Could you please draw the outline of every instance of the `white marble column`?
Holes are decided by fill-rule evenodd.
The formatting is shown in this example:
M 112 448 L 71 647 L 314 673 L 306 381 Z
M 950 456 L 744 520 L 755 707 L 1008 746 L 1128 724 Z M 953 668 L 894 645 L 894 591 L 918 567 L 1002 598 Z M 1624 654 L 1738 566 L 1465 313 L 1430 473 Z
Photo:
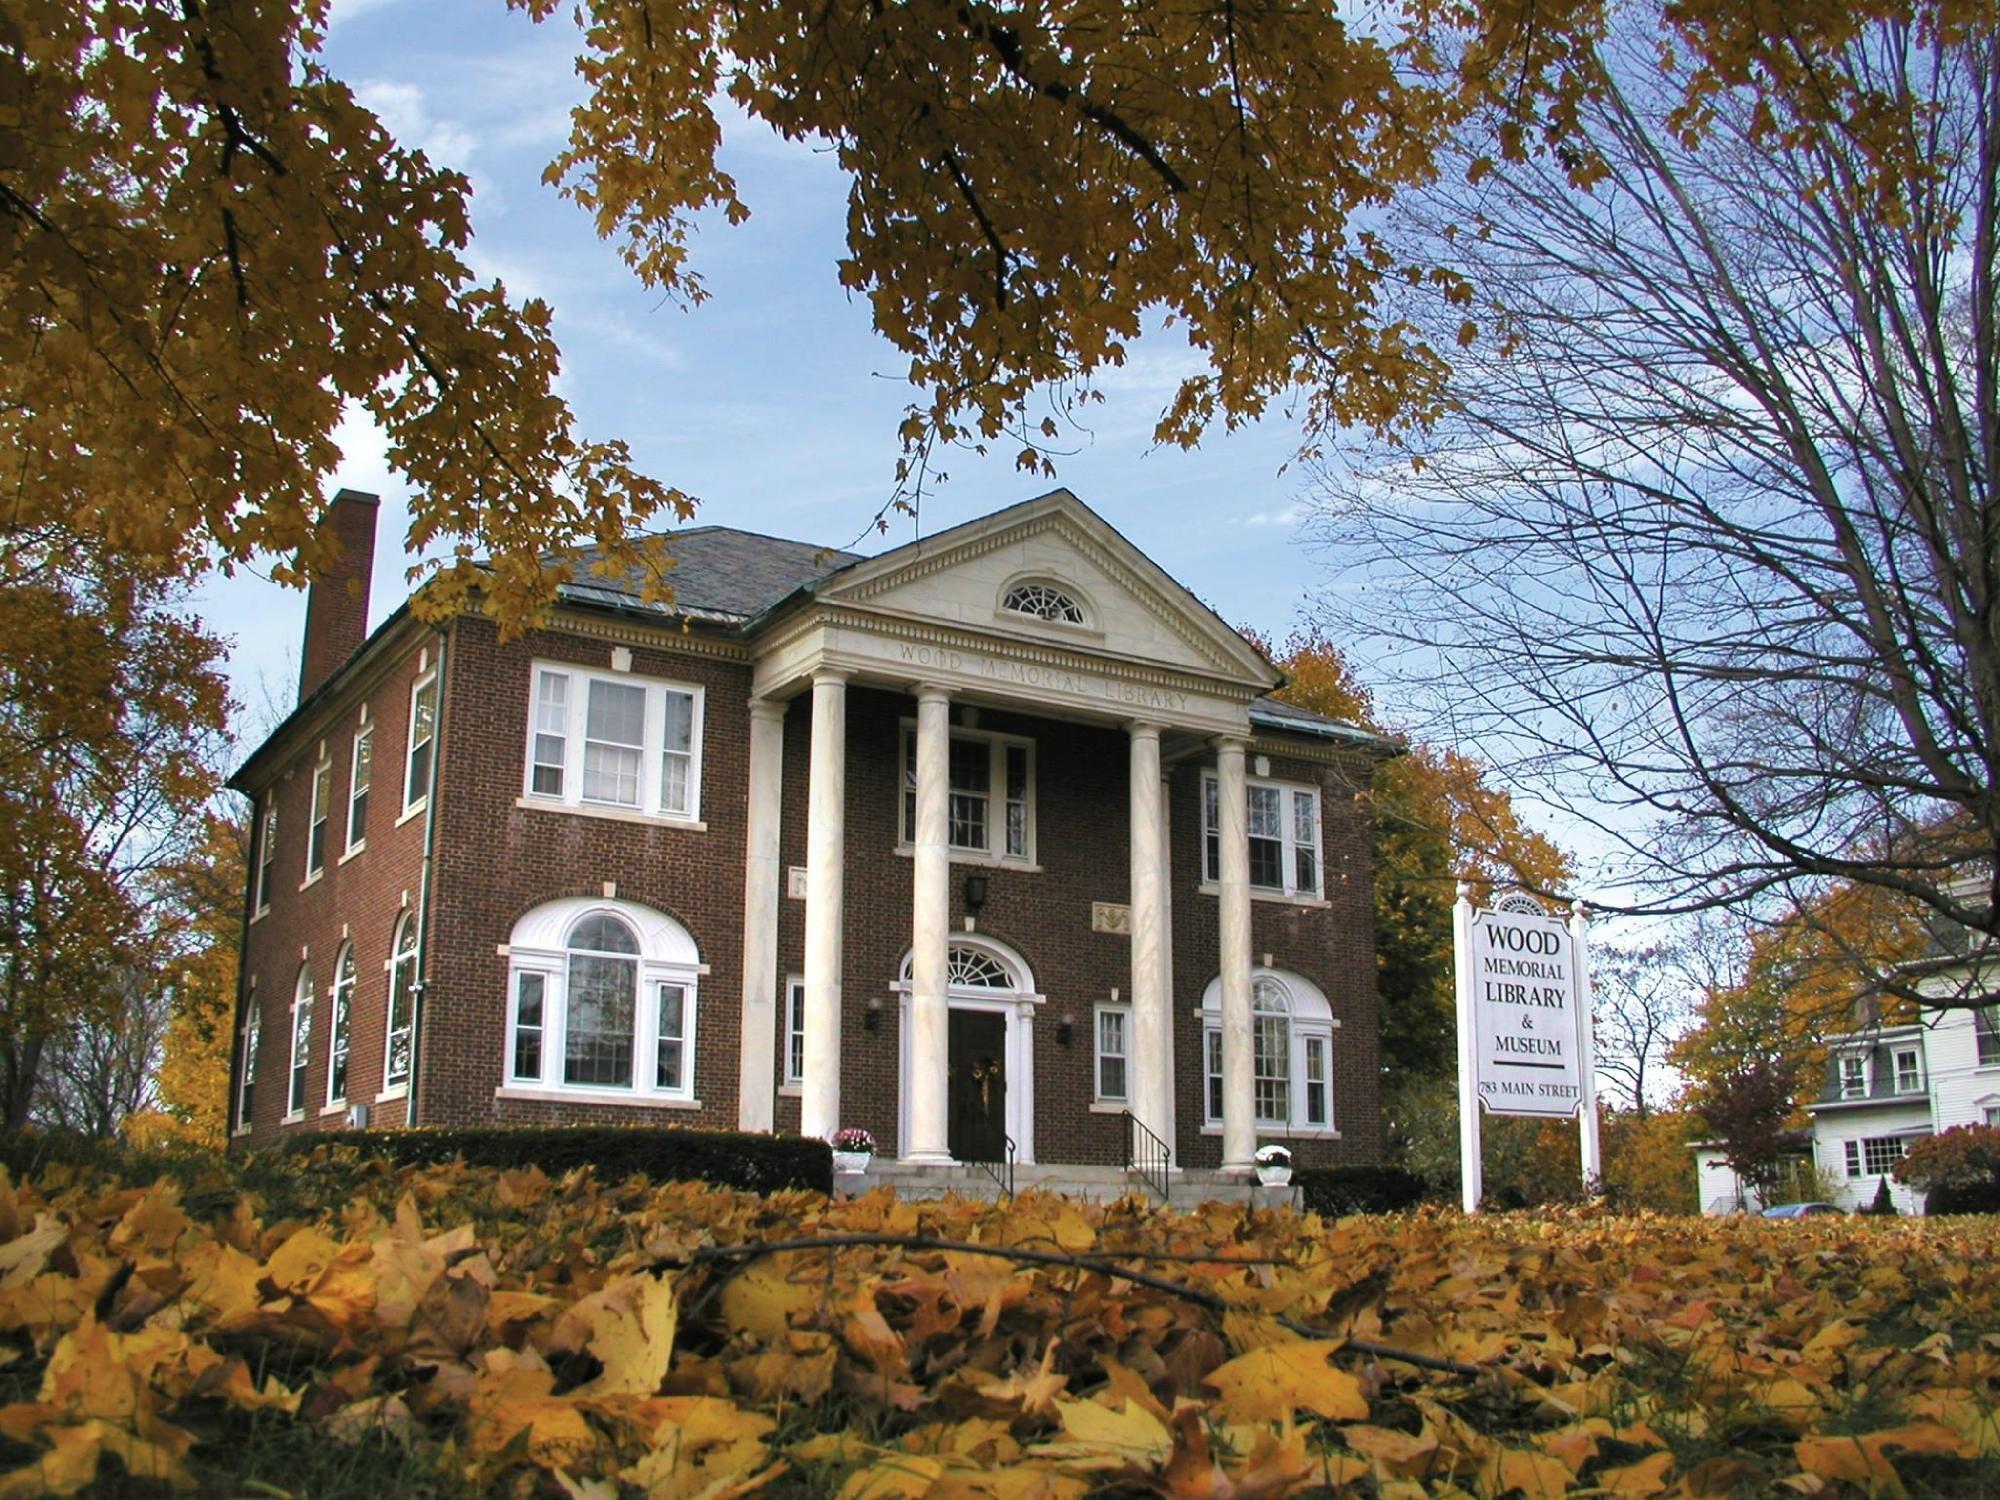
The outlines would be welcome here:
M 739 1129 L 767 1133 L 775 1128 L 775 1089 L 778 1028 L 777 934 L 781 877 L 779 840 L 785 703 L 759 698 L 751 701 L 742 947 L 743 953 L 742 1010 L 739 1072 Z
M 1172 1022 L 1166 977 L 1166 881 L 1164 877 L 1164 836 L 1160 790 L 1160 725 L 1135 722 L 1128 726 L 1130 741 L 1130 854 L 1132 978 L 1132 1076 L 1129 1083 L 1134 1116 L 1171 1147 L 1171 1075 Z
M 948 970 L 950 879 L 948 812 L 949 748 L 949 694 L 942 688 L 926 684 L 917 691 L 916 762 L 910 1056 L 906 1059 L 910 1133 L 903 1150 L 903 1160 L 938 1163 L 950 1161 L 947 1101 L 948 1053 Z
M 804 1036 L 804 1076 L 802 1082 L 801 1135 L 828 1139 L 840 1126 L 840 1098 L 844 876 L 846 679 L 843 673 L 823 669 L 814 674 L 809 771 Z
M 1251 917 L 1247 812 L 1246 745 L 1240 738 L 1216 739 L 1219 809 L 1219 956 L 1223 1098 L 1222 1166 L 1224 1170 L 1253 1170 L 1256 1141 L 1254 1101 L 1254 1050 L 1251 987 Z

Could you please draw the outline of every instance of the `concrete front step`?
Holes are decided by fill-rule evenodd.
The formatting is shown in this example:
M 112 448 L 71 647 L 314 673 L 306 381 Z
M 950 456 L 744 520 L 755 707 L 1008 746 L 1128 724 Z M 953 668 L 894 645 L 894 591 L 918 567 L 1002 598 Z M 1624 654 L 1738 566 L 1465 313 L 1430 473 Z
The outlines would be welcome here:
M 852 1195 L 887 1186 L 906 1200 L 955 1196 L 991 1200 L 1001 1195 L 993 1176 L 979 1165 L 962 1163 L 943 1165 L 914 1164 L 879 1157 L 871 1159 L 864 1174 L 840 1174 L 835 1181 L 836 1194 Z M 1159 1194 L 1136 1173 L 1123 1167 L 1099 1164 L 1017 1163 L 1014 1169 L 1015 1192 L 1042 1191 L 1093 1202 L 1112 1201 L 1132 1193 L 1157 1201 Z M 1178 1207 L 1210 1200 L 1243 1203 L 1262 1207 L 1297 1206 L 1294 1187 L 1265 1188 L 1252 1177 L 1209 1169 L 1184 1169 L 1172 1175 L 1169 1202 Z

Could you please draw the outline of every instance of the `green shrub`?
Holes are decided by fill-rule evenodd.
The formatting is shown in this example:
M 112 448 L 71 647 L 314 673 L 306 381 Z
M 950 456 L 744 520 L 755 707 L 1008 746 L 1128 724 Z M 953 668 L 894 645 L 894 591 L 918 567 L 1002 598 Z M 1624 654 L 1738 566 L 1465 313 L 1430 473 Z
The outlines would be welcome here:
M 1300 1187 L 1304 1209 L 1330 1218 L 1359 1213 L 1386 1213 L 1402 1211 L 1420 1203 L 1428 1195 L 1424 1180 L 1401 1168 L 1377 1166 L 1347 1166 L 1327 1169 L 1304 1169 L 1295 1171 L 1293 1181 Z
M 1989 1178 L 1972 1182 L 1947 1182 L 1931 1189 L 1927 1195 L 1924 1210 L 1925 1215 L 1970 1214 L 2000 1214 L 2000 1180 Z
M 591 1166 L 606 1180 L 641 1174 L 655 1180 L 694 1180 L 759 1193 L 798 1189 L 832 1192 L 831 1150 L 825 1141 L 800 1137 L 674 1128 L 581 1126 L 575 1127 L 421 1127 L 416 1129 L 301 1132 L 286 1139 L 279 1149 L 293 1151 L 339 1146 L 407 1166 L 427 1166 L 462 1159 L 469 1165 L 514 1169 L 532 1164 L 553 1177 L 580 1166 Z
M 1872 1202 L 1866 1211 L 1869 1215 L 1880 1216 L 1897 1216 L 1898 1212 L 1894 1204 L 1889 1185 L 1889 1179 L 1885 1176 L 1878 1178 L 1878 1186 Z

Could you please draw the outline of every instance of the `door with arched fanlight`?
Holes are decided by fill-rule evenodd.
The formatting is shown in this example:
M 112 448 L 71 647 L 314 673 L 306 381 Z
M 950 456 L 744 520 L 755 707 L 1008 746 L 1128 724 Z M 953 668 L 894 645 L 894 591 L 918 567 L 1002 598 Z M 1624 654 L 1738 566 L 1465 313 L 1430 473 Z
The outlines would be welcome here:
M 1013 949 L 988 937 L 967 935 L 951 940 L 947 963 L 947 1131 L 950 1154 L 959 1161 L 1001 1161 L 1011 1154 L 1018 1161 L 1033 1162 L 1033 1015 L 1045 997 L 1036 992 L 1029 964 Z M 909 1017 L 911 958 L 906 952 L 894 989 L 900 1000 L 899 1139 L 906 1146 L 909 1129 L 909 1080 L 912 1056 Z

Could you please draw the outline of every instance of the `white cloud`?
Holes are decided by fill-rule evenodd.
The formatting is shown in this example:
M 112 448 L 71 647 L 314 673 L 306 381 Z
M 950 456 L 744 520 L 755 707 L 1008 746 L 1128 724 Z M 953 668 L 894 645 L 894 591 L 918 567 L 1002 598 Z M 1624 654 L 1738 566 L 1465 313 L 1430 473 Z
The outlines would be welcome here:
M 1304 519 L 1307 513 L 1304 504 L 1295 501 L 1277 510 L 1256 511 L 1242 518 L 1240 524 L 1255 527 L 1271 526 L 1288 528 L 1295 526 Z
M 375 113 L 398 143 L 407 148 L 422 150 L 434 164 L 464 169 L 477 151 L 477 139 L 471 132 L 453 122 L 439 118 L 431 108 L 424 90 L 411 83 L 373 79 L 355 86 L 356 98 Z
M 329 9 L 328 28 L 331 29 L 353 21 L 364 15 L 401 3 L 401 0 L 332 0 Z

